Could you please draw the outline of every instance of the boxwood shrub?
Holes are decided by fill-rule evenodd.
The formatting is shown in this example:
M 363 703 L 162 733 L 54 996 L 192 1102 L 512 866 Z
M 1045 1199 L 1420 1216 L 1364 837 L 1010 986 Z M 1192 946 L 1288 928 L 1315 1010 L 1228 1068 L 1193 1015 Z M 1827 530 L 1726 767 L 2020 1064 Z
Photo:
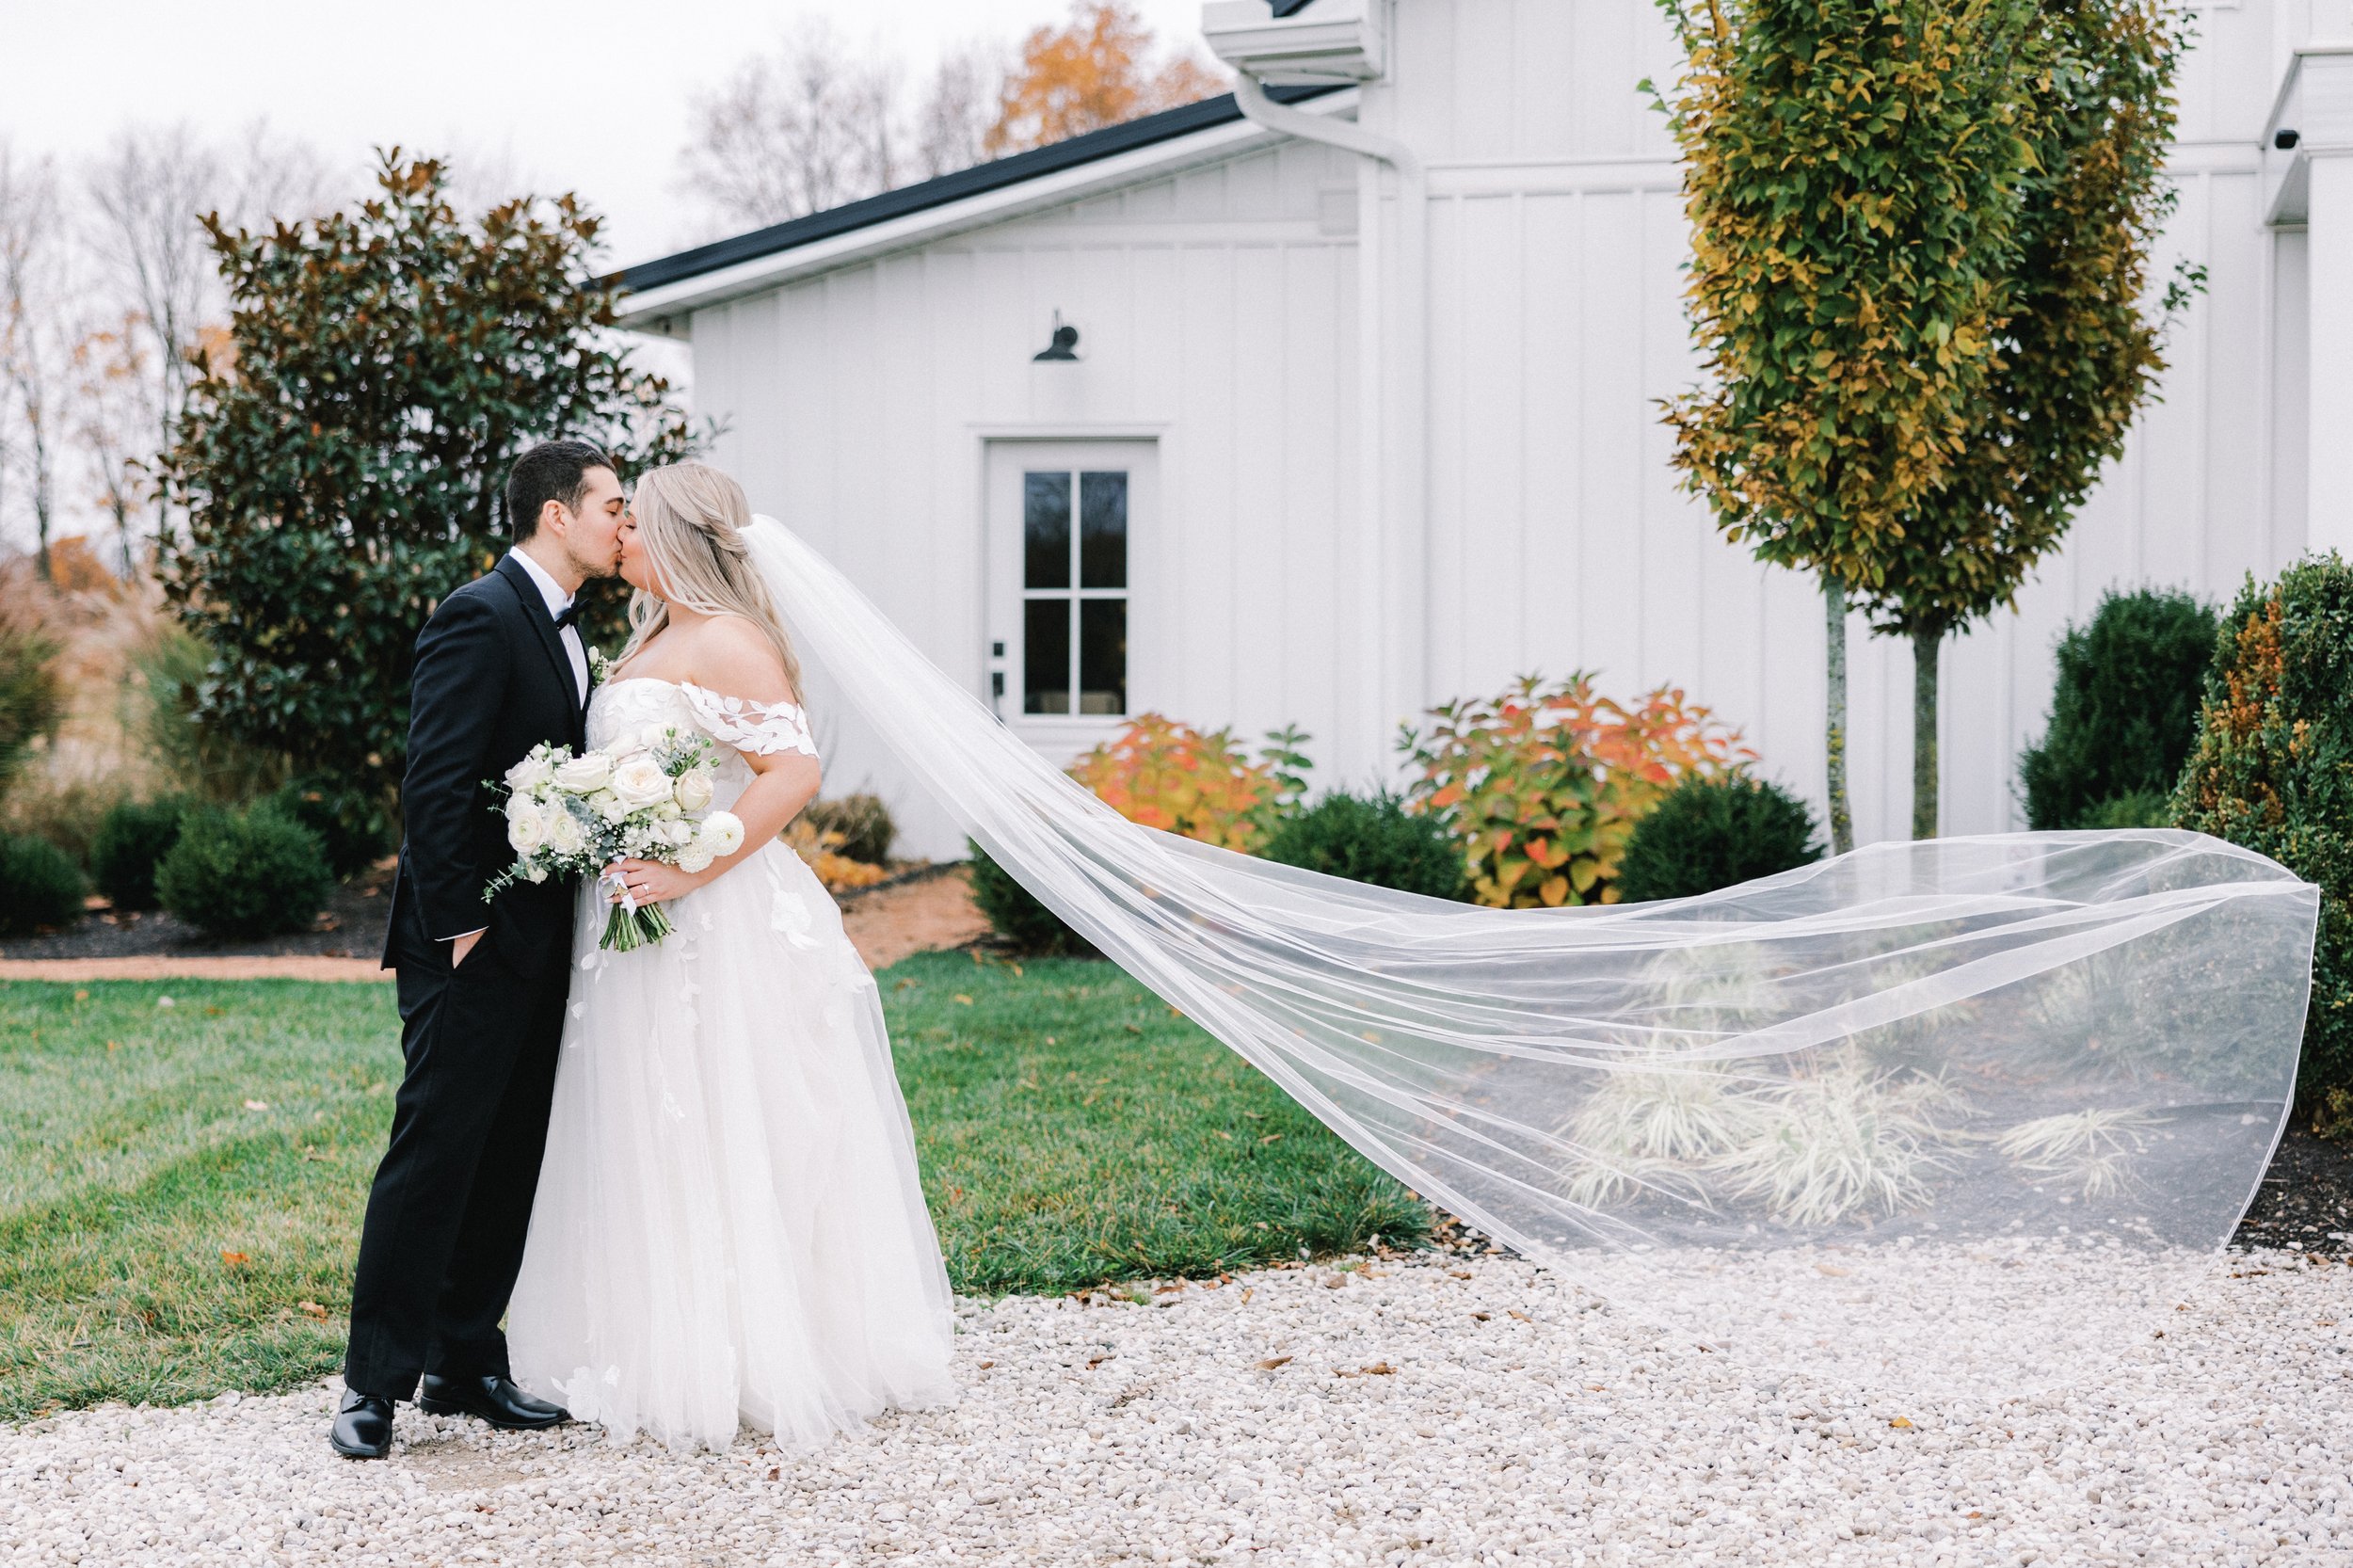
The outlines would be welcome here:
M 1400 798 L 1384 791 L 1367 798 L 1337 792 L 1280 822 L 1263 852 L 1265 858 L 1360 882 L 1440 898 L 1461 898 L 1465 891 L 1465 865 L 1445 824 L 1434 817 L 1409 813 Z
M 1095 956 L 1095 948 L 1032 895 L 977 843 L 968 840 L 970 862 L 970 881 L 976 904 L 999 937 L 1026 953 L 1040 955 L 1066 954 Z
M 2146 589 L 2105 595 L 2087 626 L 2068 629 L 2057 648 L 2057 678 L 2046 732 L 2019 760 L 2019 781 L 2029 827 L 2039 830 L 2142 824 L 2118 822 L 2111 803 L 2128 795 L 2169 793 L 2177 780 L 2198 733 L 2199 706 L 2217 642 L 2215 612 L 2185 593 Z
M 28 835 L 0 834 L 0 936 L 26 936 L 42 927 L 62 927 L 72 923 L 82 915 L 83 877 L 70 856 L 45 840 Z
M 145 910 L 156 907 L 155 877 L 157 867 L 178 840 L 189 806 L 181 796 L 166 796 L 148 802 L 120 802 L 109 809 L 102 820 L 91 849 L 91 873 L 99 890 L 120 910 Z
M 1745 775 L 1686 777 L 1637 824 L 1619 867 L 1618 885 L 1623 900 L 1637 901 L 1695 896 L 1818 860 L 1822 852 L 1810 808 L 1781 786 Z
M 161 905 L 178 918 L 218 936 L 255 937 L 309 928 L 333 882 L 318 835 L 267 803 L 241 814 L 212 808 L 191 814 L 156 872 L 156 889 Z

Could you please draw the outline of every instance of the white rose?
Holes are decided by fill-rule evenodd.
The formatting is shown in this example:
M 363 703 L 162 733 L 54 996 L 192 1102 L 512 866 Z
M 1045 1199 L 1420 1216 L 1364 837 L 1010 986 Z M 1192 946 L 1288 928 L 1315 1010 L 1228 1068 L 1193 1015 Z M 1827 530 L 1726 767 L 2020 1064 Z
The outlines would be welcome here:
M 585 834 L 580 823 L 568 810 L 556 809 L 548 813 L 546 826 L 546 843 L 557 856 L 568 857 L 581 854 L 586 847 Z
M 587 794 L 603 788 L 611 777 L 613 769 L 612 759 L 603 753 L 592 750 L 577 758 L 568 760 L 554 767 L 553 776 L 556 784 L 568 792 Z
M 546 815 L 542 808 L 529 798 L 520 796 L 510 800 L 507 808 L 507 840 L 519 856 L 529 856 L 546 842 L 548 832 Z
M 742 846 L 744 839 L 744 826 L 735 815 L 725 811 L 714 811 L 702 820 L 696 842 L 710 847 L 713 858 L 730 855 Z
M 631 808 L 619 795 L 610 789 L 602 789 L 586 797 L 586 804 L 603 820 L 609 823 L 618 823 L 630 814 Z
M 678 807 L 688 812 L 699 812 L 709 807 L 712 798 L 714 786 L 711 770 L 697 766 L 676 778 L 673 787 Z
M 613 771 L 611 789 L 632 810 L 648 808 L 671 798 L 671 782 L 658 761 L 648 755 L 641 754 L 623 760 Z
M 552 777 L 552 766 L 546 755 L 536 749 L 507 771 L 504 776 L 508 788 L 519 794 L 533 793 Z
M 707 869 L 716 857 L 711 847 L 698 838 L 682 848 L 680 852 L 677 863 L 681 870 L 691 874 L 697 873 Z

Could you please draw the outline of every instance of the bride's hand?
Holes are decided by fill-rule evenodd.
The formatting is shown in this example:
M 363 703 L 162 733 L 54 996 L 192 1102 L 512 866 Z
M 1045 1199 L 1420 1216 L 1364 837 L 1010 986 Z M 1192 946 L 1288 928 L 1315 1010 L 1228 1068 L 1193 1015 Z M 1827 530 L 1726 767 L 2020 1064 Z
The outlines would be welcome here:
M 617 876 L 639 906 L 676 900 L 702 886 L 710 877 L 711 872 L 690 873 L 669 863 L 632 858 L 616 861 L 606 869 L 608 875 Z M 607 885 L 607 900 L 617 904 L 623 901 L 623 891 Z

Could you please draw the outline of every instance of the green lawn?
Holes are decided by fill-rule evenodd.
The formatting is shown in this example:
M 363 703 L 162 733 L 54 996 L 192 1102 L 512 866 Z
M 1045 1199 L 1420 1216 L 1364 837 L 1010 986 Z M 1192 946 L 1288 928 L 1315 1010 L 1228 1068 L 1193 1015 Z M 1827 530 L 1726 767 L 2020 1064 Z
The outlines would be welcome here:
M 0 982 L 0 1419 L 109 1399 L 163 1402 L 285 1384 L 338 1367 L 360 1209 L 382 1141 L 398 1070 L 397 1026 L 389 985 L 175 982 L 74 985 Z M 1122 1278 L 1207 1273 L 1296 1256 L 1421 1239 L 1427 1213 L 1259 1076 L 1109 965 L 1064 960 L 1016 967 L 932 953 L 879 976 L 920 1144 L 928 1196 L 956 1288 L 972 1293 L 1064 1289 Z

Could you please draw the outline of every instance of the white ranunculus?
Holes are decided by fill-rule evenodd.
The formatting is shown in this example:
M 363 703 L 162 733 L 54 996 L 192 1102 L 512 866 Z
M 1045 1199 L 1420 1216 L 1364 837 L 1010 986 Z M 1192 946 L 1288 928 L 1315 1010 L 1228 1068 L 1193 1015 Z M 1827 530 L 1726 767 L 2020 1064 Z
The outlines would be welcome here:
M 673 822 L 684 815 L 674 800 L 662 802 L 649 809 L 649 815 L 655 820 L 664 822 Z
M 658 761 L 650 756 L 642 753 L 625 760 L 613 770 L 611 789 L 633 812 L 671 799 L 671 782 Z
M 744 828 L 741 821 L 730 812 L 714 811 L 702 820 L 696 840 L 697 843 L 709 846 L 714 858 L 730 855 L 742 846 L 744 839 Z
M 607 823 L 618 823 L 630 814 L 631 806 L 611 789 L 603 789 L 587 797 L 586 804 Z
M 527 794 L 536 791 L 552 777 L 553 768 L 546 755 L 537 749 L 505 772 L 504 779 L 511 791 L 518 794 Z
M 546 843 L 556 855 L 568 857 L 581 854 L 586 847 L 586 836 L 579 821 L 568 810 L 557 808 L 547 813 Z
M 510 799 L 507 808 L 507 840 L 518 855 L 528 856 L 545 844 L 548 834 L 547 813 L 536 803 L 525 797 Z
M 524 875 L 527 881 L 536 885 L 542 884 L 548 879 L 549 873 L 544 866 L 535 864 L 526 869 Z
M 602 752 L 591 750 L 579 757 L 568 760 L 555 767 L 553 774 L 555 783 L 567 792 L 584 794 L 602 789 L 611 778 L 613 768 L 612 759 Z
M 664 824 L 661 829 L 664 843 L 673 848 L 680 848 L 695 841 L 697 836 L 696 824 L 682 820 L 672 820 Z
M 683 847 L 680 852 L 677 863 L 680 869 L 690 874 L 698 873 L 708 868 L 716 857 L 709 845 L 698 838 Z
M 673 786 L 677 805 L 686 812 L 698 812 L 709 807 L 713 796 L 714 784 L 711 771 L 706 768 L 696 767 L 677 777 Z

